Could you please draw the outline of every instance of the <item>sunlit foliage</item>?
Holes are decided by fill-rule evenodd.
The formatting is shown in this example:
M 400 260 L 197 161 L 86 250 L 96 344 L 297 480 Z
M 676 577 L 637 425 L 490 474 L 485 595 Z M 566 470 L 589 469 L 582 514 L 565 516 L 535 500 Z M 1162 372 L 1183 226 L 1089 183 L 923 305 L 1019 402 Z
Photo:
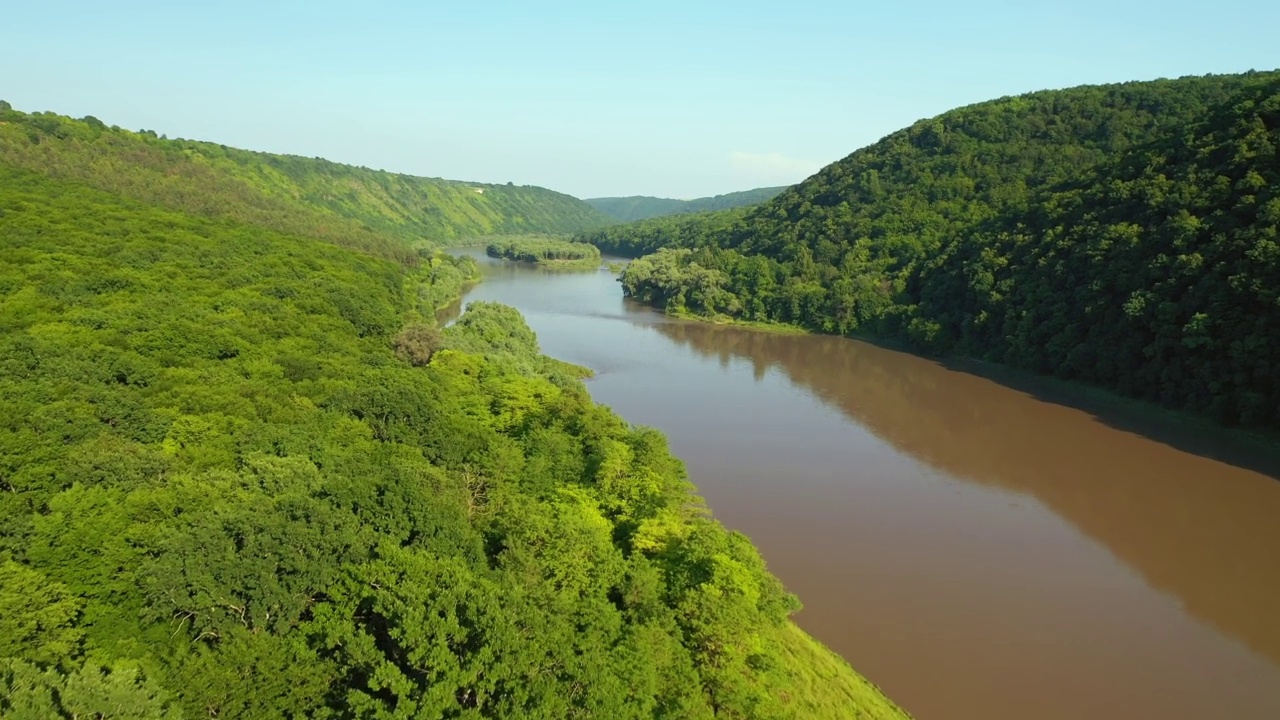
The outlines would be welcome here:
M 320 159 L 252 152 L 212 143 L 157 137 L 153 131 L 134 132 L 107 126 L 93 117 L 76 120 L 51 113 L 26 113 L 0 109 L 0 164 L 25 168 L 56 178 L 77 181 L 124 197 L 194 215 L 231 220 L 380 253 L 407 262 L 413 258 L 409 245 L 438 246 L 474 235 L 576 232 L 608 224 L 611 220 L 577 198 L 537 187 L 463 182 L 409 176 L 340 164 Z
M 18 718 L 785 718 L 902 717 L 891 703 L 787 620 L 799 605 L 767 570 L 749 540 L 710 519 L 660 433 L 630 425 L 590 400 L 577 368 L 540 356 L 536 337 L 512 308 L 478 302 L 444 332 L 430 318 L 474 273 L 474 263 L 427 253 L 411 262 L 221 218 L 198 217 L 123 199 L 87 185 L 0 165 L 0 716 Z

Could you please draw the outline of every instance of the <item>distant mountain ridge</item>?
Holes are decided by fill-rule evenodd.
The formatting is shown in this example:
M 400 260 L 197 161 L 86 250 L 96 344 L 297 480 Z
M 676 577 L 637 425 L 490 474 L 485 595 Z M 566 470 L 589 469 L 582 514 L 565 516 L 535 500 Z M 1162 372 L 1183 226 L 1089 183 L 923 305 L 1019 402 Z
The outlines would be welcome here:
M 629 222 L 657 217 L 729 209 L 760 204 L 770 200 L 786 190 L 788 186 L 759 188 L 690 200 L 683 200 L 645 196 L 610 197 L 586 199 L 585 202 L 605 214 L 620 221 Z
M 140 202 L 207 217 L 232 219 L 289 233 L 329 239 L 344 245 L 440 245 L 466 237 L 502 234 L 570 233 L 611 225 L 611 219 L 575 197 L 538 187 L 465 182 L 412 176 L 341 164 L 322 159 L 248 151 L 210 142 L 165 138 L 150 131 L 133 132 L 107 125 L 91 115 L 79 120 L 51 113 L 22 113 L 0 102 L 0 164 L 27 169 L 57 179 L 75 181 Z

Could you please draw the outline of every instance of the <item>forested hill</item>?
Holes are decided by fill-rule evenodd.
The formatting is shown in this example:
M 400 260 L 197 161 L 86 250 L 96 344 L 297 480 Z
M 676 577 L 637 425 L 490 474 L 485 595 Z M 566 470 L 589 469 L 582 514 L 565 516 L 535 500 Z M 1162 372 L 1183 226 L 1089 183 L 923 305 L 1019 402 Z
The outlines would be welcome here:
M 178 146 L 99 129 L 94 138 L 59 137 L 57 128 L 28 135 L 24 151 L 55 164 L 41 174 L 0 161 L 0 717 L 17 719 L 372 718 L 648 719 L 905 717 L 883 695 L 789 620 L 799 604 L 769 572 L 750 541 L 713 521 L 659 432 L 631 425 L 590 400 L 578 369 L 543 356 L 520 315 L 504 305 L 474 304 L 444 332 L 434 326 L 433 313 L 476 274 L 473 260 L 373 246 L 352 248 L 285 231 L 252 194 L 242 216 L 184 207 L 191 187 L 252 187 L 163 181 L 168 167 L 206 179 L 204 154 L 166 165 Z M 147 163 L 108 151 L 118 145 L 135 149 Z M 267 159 L 249 170 L 274 178 Z M 155 192 L 155 205 L 129 198 Z
M 786 186 L 755 189 L 690 200 L 682 200 L 643 196 L 592 198 L 585 201 L 605 214 L 617 220 L 628 222 L 663 216 L 704 212 L 756 205 L 770 200 L 785 190 Z
M 1041 92 L 965 107 L 913 125 L 832 165 L 758 209 L 642 222 L 582 236 L 607 251 L 638 254 L 662 247 L 698 248 L 693 252 L 668 252 L 630 267 L 623 285 L 631 295 L 680 311 L 784 322 L 832 333 L 864 332 L 906 340 L 926 352 L 965 354 L 1089 382 L 1233 423 L 1280 425 L 1280 327 L 1278 238 L 1280 170 L 1280 73 L 1197 77 Z
M 77 120 L 48 113 L 25 114 L 0 103 L 0 164 L 33 170 L 55 178 L 76 181 L 128 198 L 192 214 L 237 220 L 280 231 L 366 244 L 386 243 L 387 238 L 436 246 L 461 237 L 502 234 L 569 233 L 606 225 L 614 221 L 574 197 L 537 187 L 460 182 L 408 176 L 310 158 L 253 152 L 206 142 L 164 139 L 149 131 L 133 132 L 108 126 L 92 116 Z

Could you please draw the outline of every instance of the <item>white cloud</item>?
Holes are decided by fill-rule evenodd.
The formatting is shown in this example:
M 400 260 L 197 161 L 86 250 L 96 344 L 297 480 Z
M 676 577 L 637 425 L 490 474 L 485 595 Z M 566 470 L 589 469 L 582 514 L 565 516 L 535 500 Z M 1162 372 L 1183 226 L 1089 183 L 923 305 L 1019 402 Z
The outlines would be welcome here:
M 782 179 L 788 182 L 797 182 L 816 172 L 821 166 L 818 162 L 788 157 L 777 152 L 760 154 L 737 151 L 729 152 L 728 160 L 732 168 L 742 172 Z

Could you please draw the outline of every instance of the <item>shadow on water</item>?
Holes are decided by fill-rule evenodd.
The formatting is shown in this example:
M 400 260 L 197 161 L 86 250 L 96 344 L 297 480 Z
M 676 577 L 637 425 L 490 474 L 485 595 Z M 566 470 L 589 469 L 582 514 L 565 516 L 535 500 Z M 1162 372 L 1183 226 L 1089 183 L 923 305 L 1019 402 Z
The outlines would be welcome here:
M 969 481 L 1032 495 L 1096 540 L 1158 588 L 1178 598 L 1191 613 L 1280 665 L 1280 521 L 1280 486 L 1276 482 L 1277 457 L 1247 443 L 1243 457 L 1234 454 L 1230 442 L 1188 426 L 1105 405 L 1105 401 L 1072 401 L 1069 393 L 1025 378 L 985 376 L 864 342 L 835 337 L 782 335 L 690 322 L 645 323 L 677 343 L 724 364 L 735 358 L 751 362 L 757 382 L 772 370 L 779 371 L 901 451 L 947 473 Z
M 513 303 L 548 318 L 563 314 L 584 315 L 583 307 L 603 312 L 602 318 L 640 325 L 724 366 L 746 361 L 758 383 L 777 372 L 903 453 L 966 482 L 1033 496 L 1144 578 L 1147 583 L 1179 601 L 1194 616 L 1280 666 L 1280 625 L 1274 614 L 1280 603 L 1280 522 L 1280 448 L 1213 427 L 1206 427 L 1066 385 L 978 364 L 940 363 L 867 342 L 829 336 L 777 334 L 673 319 L 619 298 L 613 282 L 601 284 L 582 274 L 570 275 L 481 259 L 486 276 L 482 297 Z M 441 311 L 444 322 L 455 318 L 465 303 Z M 595 335 L 579 339 L 585 349 L 599 341 Z
M 1087 413 L 1095 420 L 1119 431 L 1136 434 L 1183 452 L 1203 457 L 1280 480 L 1280 434 L 1226 428 L 1210 421 L 1163 410 L 1140 401 L 1116 396 L 1103 391 L 982 362 L 959 360 L 944 360 L 939 363 L 948 369 L 988 379 L 1041 401 L 1061 405 Z

